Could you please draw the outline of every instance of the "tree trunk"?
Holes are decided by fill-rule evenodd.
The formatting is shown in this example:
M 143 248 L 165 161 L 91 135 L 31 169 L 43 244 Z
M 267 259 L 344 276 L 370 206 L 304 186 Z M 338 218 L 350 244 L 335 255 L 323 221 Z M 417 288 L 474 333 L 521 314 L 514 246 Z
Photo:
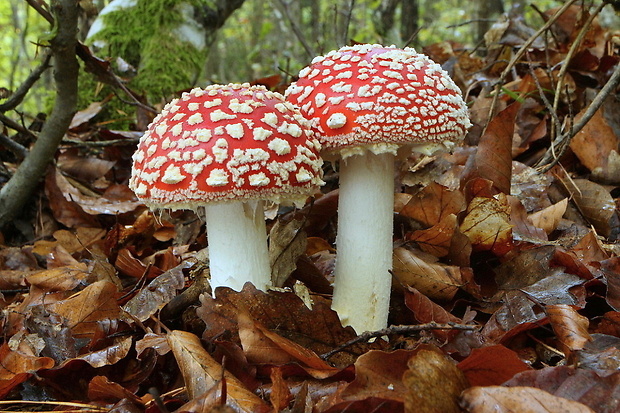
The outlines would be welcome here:
M 79 67 L 75 53 L 77 42 L 76 38 L 78 15 L 78 6 L 76 0 L 58 0 L 51 3 L 55 16 L 57 33 L 50 43 L 53 56 L 53 67 L 56 90 L 56 96 L 52 113 L 41 131 L 38 139 L 27 156 L 11 178 L 0 191 L 0 228 L 4 227 L 16 217 L 31 197 L 41 178 L 44 174 L 69 126 L 76 109 L 77 97 L 77 80 Z
M 400 34 L 401 40 L 405 43 L 409 43 L 420 27 L 418 23 L 419 19 L 419 5 L 417 0 L 402 0 L 401 9 L 401 23 Z
M 504 12 L 503 0 L 478 0 L 476 4 L 476 13 L 477 17 L 476 32 L 476 40 L 481 41 L 484 39 L 484 35 L 489 29 L 498 15 Z

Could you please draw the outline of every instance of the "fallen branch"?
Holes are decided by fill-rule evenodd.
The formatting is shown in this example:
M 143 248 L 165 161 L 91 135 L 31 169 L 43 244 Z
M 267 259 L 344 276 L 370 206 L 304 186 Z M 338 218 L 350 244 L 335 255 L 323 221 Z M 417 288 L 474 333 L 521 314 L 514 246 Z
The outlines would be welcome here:
M 395 325 L 379 330 L 366 332 L 328 352 L 321 355 L 321 359 L 326 360 L 335 354 L 342 351 L 348 347 L 363 342 L 367 342 L 372 339 L 397 334 L 408 334 L 419 331 L 436 330 L 452 330 L 475 331 L 481 328 L 477 325 L 461 324 L 450 322 L 443 324 L 432 322 L 431 323 L 412 325 Z

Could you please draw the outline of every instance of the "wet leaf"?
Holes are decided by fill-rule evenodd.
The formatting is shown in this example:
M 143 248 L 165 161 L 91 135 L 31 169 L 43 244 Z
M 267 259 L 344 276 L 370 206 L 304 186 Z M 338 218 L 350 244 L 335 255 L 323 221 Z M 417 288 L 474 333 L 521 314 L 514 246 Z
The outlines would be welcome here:
M 21 353 L 10 349 L 6 342 L 0 346 L 0 397 L 4 398 L 8 394 L 17 386 L 29 378 L 36 371 L 42 369 L 48 369 L 54 367 L 54 362 L 51 358 L 45 357 L 38 357 Z
M 567 400 L 560 397 L 554 396 L 542 390 L 528 387 L 514 387 L 510 388 L 495 386 L 488 387 L 475 387 L 465 390 L 461 399 L 461 404 L 467 412 L 476 413 L 517 412 L 530 413 L 593 413 L 593 410 L 582 404 L 577 402 Z

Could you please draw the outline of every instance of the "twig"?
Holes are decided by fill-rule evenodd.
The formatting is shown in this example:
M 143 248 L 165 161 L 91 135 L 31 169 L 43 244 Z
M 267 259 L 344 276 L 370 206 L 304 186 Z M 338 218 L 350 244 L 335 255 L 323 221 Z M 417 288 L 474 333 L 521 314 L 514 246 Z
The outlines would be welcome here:
M 562 65 L 558 74 L 553 105 L 553 111 L 557 113 L 562 90 L 564 83 L 564 78 L 569 67 L 570 61 L 577 51 L 578 47 L 580 46 L 594 19 L 606 4 L 606 2 L 602 2 L 590 15 L 570 47 L 564 59 L 564 65 Z M 551 137 L 553 141 L 556 135 L 556 134 L 559 129 L 560 125 L 552 121 Z
M 443 324 L 432 322 L 431 323 L 412 325 L 395 325 L 376 331 L 371 331 L 365 332 L 353 339 L 320 356 L 324 361 L 335 354 L 342 351 L 348 347 L 363 342 L 367 342 L 373 338 L 377 338 L 388 335 L 399 334 L 408 334 L 413 332 L 429 330 L 455 330 L 472 331 L 479 330 L 481 326 L 475 325 L 461 324 L 450 322 Z
M 0 105 L 0 112 L 5 112 L 13 109 L 19 105 L 22 101 L 25 96 L 34 84 L 40 77 L 44 71 L 48 69 L 50 66 L 51 53 L 47 53 L 43 61 L 28 77 L 19 87 L 7 101 Z
M 43 17 L 53 26 L 54 24 L 54 18 L 51 13 L 47 10 L 41 2 L 37 0 L 26 0 L 27 3 L 34 9 Z
M 99 141 L 83 141 L 75 139 L 65 138 L 62 140 L 62 144 L 71 145 L 74 147 L 105 147 L 119 145 L 135 145 L 139 140 L 139 138 L 132 138 L 131 137 L 124 139 L 119 139 Z
M 7 149 L 11 152 L 20 160 L 24 159 L 28 153 L 28 149 L 16 142 L 11 139 L 7 136 L 0 132 L 0 145 L 4 146 Z M 2 123 L 0 123 L 1 128 Z
M 569 0 L 535 33 L 529 38 L 515 54 L 502 73 L 495 86 L 495 90 L 492 102 L 491 103 L 487 123 L 492 119 L 496 104 L 500 94 L 500 90 L 505 80 L 514 67 L 534 41 L 544 32 L 550 28 L 555 22 L 571 5 L 578 0 Z
M 282 7 L 284 13 L 291 26 L 291 28 L 298 39 L 304 48 L 309 57 L 312 58 L 317 55 L 315 51 L 309 44 L 289 12 L 288 6 L 290 5 L 283 0 L 278 0 Z
M 620 84 L 620 64 L 618 64 L 609 80 L 596 96 L 591 103 L 582 117 L 568 131 L 557 138 L 552 142 L 551 146 L 537 164 L 537 168 L 542 172 L 546 172 L 554 166 L 567 148 L 570 141 L 590 120 L 600 108 L 606 99 Z M 560 147 L 560 153 L 554 156 L 555 148 Z

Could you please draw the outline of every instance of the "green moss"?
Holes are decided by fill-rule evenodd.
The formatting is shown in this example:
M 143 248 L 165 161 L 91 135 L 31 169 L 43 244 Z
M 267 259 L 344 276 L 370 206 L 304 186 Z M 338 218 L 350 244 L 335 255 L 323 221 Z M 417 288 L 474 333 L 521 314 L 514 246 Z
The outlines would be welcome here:
M 89 39 L 90 43 L 101 39 L 105 44 L 105 48 L 96 54 L 112 58 L 120 57 L 137 69 L 137 74 L 129 83 L 129 87 L 139 93 L 144 93 L 150 103 L 156 103 L 177 91 L 192 87 L 202 69 L 206 52 L 199 50 L 190 42 L 180 39 L 175 30 L 187 21 L 181 10 L 182 4 L 198 5 L 202 0 L 138 0 L 135 6 L 115 11 L 103 16 L 104 28 Z

